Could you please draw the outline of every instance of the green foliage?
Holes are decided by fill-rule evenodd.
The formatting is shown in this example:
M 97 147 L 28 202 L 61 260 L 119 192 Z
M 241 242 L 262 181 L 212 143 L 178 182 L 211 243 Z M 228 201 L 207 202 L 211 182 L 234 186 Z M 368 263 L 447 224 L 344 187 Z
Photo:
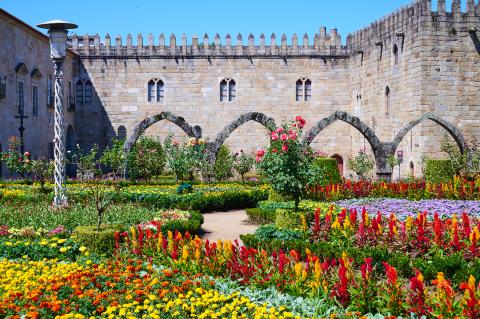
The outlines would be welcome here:
M 291 210 L 285 209 L 276 209 L 275 225 L 277 228 L 294 229 L 300 228 L 301 222 L 300 218 L 300 214 Z
M 78 242 L 92 252 L 100 255 L 104 255 L 104 254 L 108 256 L 112 255 L 115 245 L 115 232 L 119 230 L 105 226 L 98 230 L 96 226 L 80 226 L 75 229 L 74 232 Z
M 249 222 L 261 225 L 273 223 L 275 222 L 275 218 L 276 216 L 275 211 L 271 212 L 272 211 L 266 211 L 262 209 L 258 208 L 246 208 L 246 213 L 249 218 Z
M 389 155 L 387 158 L 387 162 L 392 169 L 396 166 L 399 165 L 400 165 L 400 159 L 396 158 L 394 155 L 390 154 Z
M 268 201 L 275 202 L 284 202 L 288 201 L 288 198 L 284 196 L 283 196 L 271 188 L 270 187 L 269 192 Z
M 275 239 L 276 240 L 285 241 L 300 240 L 304 239 L 305 235 L 302 231 L 298 230 L 290 229 L 279 228 L 273 225 L 265 225 L 259 227 L 255 232 L 255 236 L 262 241 Z
M 360 151 L 352 160 L 352 158 L 348 160 L 348 165 L 351 170 L 355 171 L 359 178 L 362 179 L 366 179 L 368 174 L 374 167 L 375 162 L 367 155 L 365 151 Z
M 207 162 L 205 148 L 205 141 L 202 139 L 190 138 L 188 141 L 181 144 L 174 140 L 173 134 L 169 134 L 165 140 L 164 144 L 167 164 L 169 168 L 175 175 L 177 181 L 182 180 L 182 181 L 188 179 L 193 180 L 194 173 L 200 170 L 200 168 L 205 166 Z M 210 172 L 212 167 L 207 165 L 205 171 Z
M 54 162 L 49 160 L 33 160 L 31 164 L 31 172 L 32 178 L 40 183 L 41 187 L 41 189 L 44 189 L 44 184 L 45 186 L 46 181 L 50 180 L 53 178 L 54 168 Z
M 425 178 L 427 182 L 436 183 L 447 183 L 453 181 L 454 172 L 450 160 L 438 160 L 430 159 L 426 161 L 425 172 Z
M 142 137 L 135 145 L 127 157 L 127 165 L 129 177 L 133 179 L 144 179 L 148 180 L 154 177 L 162 174 L 166 162 L 165 158 L 166 156 L 162 146 L 161 142 L 155 139 L 146 137 Z
M 96 176 L 100 175 L 101 172 L 99 168 L 99 164 L 97 161 L 98 150 L 98 146 L 95 144 L 89 152 L 85 152 L 81 149 L 79 145 L 77 145 L 77 149 L 74 154 L 72 154 L 70 161 L 77 166 L 77 175 L 81 180 L 85 180 L 92 179 Z
M 299 140 L 305 123 L 301 117 L 297 116 L 296 120 L 291 123 L 285 123 L 270 134 L 271 142 L 267 151 L 259 151 L 257 154 L 257 160 L 260 168 L 274 190 L 280 194 L 294 199 L 295 205 L 295 211 L 297 211 L 300 199 L 305 197 L 306 189 L 311 173 L 310 169 L 313 158 L 313 152 Z
M 22 176 L 30 172 L 31 168 L 30 153 L 26 152 L 23 154 L 20 153 L 20 150 L 22 142 L 19 138 L 15 137 L 11 137 L 9 140 L 8 148 L 7 152 L 0 153 L 1 155 L 1 161 L 3 161 L 9 170 L 13 172 Z
M 179 185 L 176 192 L 181 195 L 182 194 L 188 194 L 193 192 L 193 186 L 191 184 L 185 183 L 183 183 Z
M 213 169 L 214 169 L 214 176 L 217 181 L 221 181 L 226 180 L 233 177 L 233 172 L 234 160 L 231 154 L 229 149 L 226 145 L 222 145 L 217 155 Z
M 319 157 L 313 161 L 311 170 L 312 172 L 311 176 L 310 185 L 317 186 L 324 186 L 334 184 L 338 184 L 342 183 L 342 179 L 340 174 L 336 160 L 332 158 L 325 158 Z
M 244 181 L 244 176 L 252 170 L 255 164 L 255 160 L 253 155 L 249 154 L 246 154 L 243 150 L 240 150 L 240 154 L 236 153 L 234 156 L 233 167 L 236 172 L 241 176 L 242 182 Z
M 203 215 L 199 212 L 195 211 L 190 211 L 190 217 L 186 220 L 172 220 L 162 224 L 161 229 L 162 233 L 167 234 L 168 231 L 171 231 L 173 233 L 176 231 L 183 233 L 188 232 L 193 235 L 198 234 L 204 221 Z
M 122 140 L 112 139 L 112 145 L 106 148 L 103 153 L 100 159 L 100 163 L 111 169 L 115 177 L 123 176 L 125 172 L 126 166 L 126 158 L 125 153 L 123 149 L 124 141 Z

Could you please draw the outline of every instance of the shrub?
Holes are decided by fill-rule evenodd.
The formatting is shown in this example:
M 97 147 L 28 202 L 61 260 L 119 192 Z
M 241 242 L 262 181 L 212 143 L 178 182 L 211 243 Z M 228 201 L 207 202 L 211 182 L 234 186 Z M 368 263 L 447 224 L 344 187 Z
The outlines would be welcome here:
M 115 233 L 119 229 L 110 228 L 104 225 L 99 232 L 96 226 L 80 226 L 74 229 L 74 233 L 76 236 L 79 243 L 84 246 L 90 251 L 97 254 L 102 255 L 110 255 L 113 253 L 115 245 Z
M 214 175 L 216 180 L 226 180 L 233 177 L 233 158 L 227 146 L 222 145 L 217 155 L 213 169 L 214 169 Z
M 199 212 L 195 211 L 190 211 L 190 217 L 186 220 L 172 220 L 165 223 L 161 226 L 161 230 L 163 234 L 167 234 L 168 231 L 171 231 L 173 234 L 176 231 L 183 233 L 189 232 L 191 234 L 198 234 L 201 227 L 204 221 L 203 215 Z
M 312 171 L 311 180 L 310 184 L 324 186 L 334 184 L 341 184 L 342 180 L 338 167 L 336 160 L 332 158 L 318 158 L 313 161 L 312 166 Z
M 368 156 L 364 150 L 361 150 L 355 157 L 348 160 L 348 164 L 349 168 L 355 172 L 361 180 L 366 179 L 369 172 L 374 168 L 375 162 Z
M 287 197 L 280 194 L 274 190 L 275 189 L 270 188 L 268 194 L 268 201 L 275 202 L 287 202 L 288 200 L 288 198 Z
M 447 183 L 453 181 L 454 172 L 450 160 L 438 160 L 430 159 L 426 161 L 425 173 L 425 177 L 426 181 L 433 183 Z
M 259 208 L 247 208 L 246 210 L 246 214 L 247 214 L 249 218 L 249 222 L 261 225 L 273 223 L 275 222 L 275 212 L 267 211 L 263 210 Z
M 165 153 L 160 142 L 160 141 L 150 138 L 142 137 L 135 145 L 127 157 L 127 164 L 129 177 L 133 179 L 150 179 L 161 174 L 165 166 Z
M 124 140 L 113 139 L 111 146 L 106 148 L 103 153 L 100 159 L 101 164 L 106 166 L 111 170 L 115 177 L 124 175 L 126 167 L 125 153 L 123 148 L 124 144 Z
M 291 210 L 285 209 L 277 209 L 276 212 L 275 222 L 275 226 L 278 228 L 293 229 L 300 228 L 300 214 Z
M 278 228 L 273 225 L 265 225 L 259 227 L 255 232 L 255 236 L 260 240 L 264 241 L 274 239 L 284 241 L 290 241 L 304 238 L 304 234 L 301 230 L 287 229 Z
M 234 167 L 235 171 L 241 176 L 242 183 L 244 180 L 245 174 L 249 173 L 253 168 L 255 164 L 255 160 L 253 155 L 247 154 L 242 150 L 240 150 L 240 154 L 236 153 L 234 157 Z

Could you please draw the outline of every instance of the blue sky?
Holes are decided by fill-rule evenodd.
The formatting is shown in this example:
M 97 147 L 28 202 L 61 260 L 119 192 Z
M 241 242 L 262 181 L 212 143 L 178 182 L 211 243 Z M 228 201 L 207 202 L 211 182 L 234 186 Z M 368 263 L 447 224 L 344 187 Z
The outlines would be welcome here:
M 183 0 L 119 0 L 115 1 L 89 0 L 72 1 L 68 0 L 0 0 L 0 7 L 31 25 L 53 19 L 61 19 L 76 23 L 80 26 L 75 32 L 82 35 L 99 33 L 102 38 L 107 32 L 113 37 L 120 33 L 124 38 L 130 31 L 135 39 L 137 33 L 142 33 L 145 42 L 149 32 L 153 33 L 156 42 L 159 34 L 163 32 L 167 39 L 172 32 L 176 33 L 178 41 L 182 33 L 186 33 L 189 40 L 195 32 L 200 38 L 206 32 L 212 40 L 216 32 L 220 34 L 223 42 L 224 36 L 229 32 L 233 39 L 241 31 L 245 42 L 249 33 L 253 33 L 257 42 L 262 31 L 269 38 L 272 32 L 276 33 L 278 42 L 282 33 L 286 33 L 289 38 L 295 33 L 301 38 L 306 31 L 309 35 L 311 43 L 314 34 L 318 32 L 320 26 L 327 26 L 327 31 L 336 27 L 344 42 L 348 33 L 359 29 L 403 6 L 409 4 L 412 0 L 304 0 L 300 1 L 270 0 L 223 0 L 197 1 Z M 447 0 L 447 9 L 452 1 Z

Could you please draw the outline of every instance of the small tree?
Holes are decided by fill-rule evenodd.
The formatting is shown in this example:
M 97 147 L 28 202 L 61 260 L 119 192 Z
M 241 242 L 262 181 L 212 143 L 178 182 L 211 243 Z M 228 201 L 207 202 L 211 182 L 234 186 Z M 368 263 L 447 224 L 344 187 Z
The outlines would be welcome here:
M 247 154 L 242 150 L 240 150 L 240 154 L 236 153 L 234 156 L 234 160 L 233 165 L 234 169 L 241 177 L 242 183 L 244 180 L 244 175 L 251 171 L 253 168 L 255 164 L 255 159 L 253 155 Z
M 126 158 L 125 153 L 123 149 L 124 142 L 123 140 L 113 139 L 111 146 L 106 148 L 103 153 L 100 159 L 100 163 L 110 168 L 112 171 L 115 177 L 123 176 L 125 172 L 126 166 Z
M 285 123 L 270 134 L 271 143 L 269 147 L 266 151 L 262 150 L 258 151 L 256 159 L 260 168 L 270 183 L 273 189 L 281 195 L 293 198 L 295 205 L 295 213 L 297 213 L 300 200 L 305 196 L 306 187 L 309 181 L 311 164 L 313 159 L 313 152 L 299 140 L 306 121 L 298 115 L 294 121 L 290 123 Z
M 222 145 L 217 155 L 213 169 L 214 169 L 214 173 L 215 179 L 220 181 L 225 180 L 233 176 L 233 169 L 234 161 L 233 157 L 230 152 L 230 151 L 226 145 Z
M 162 174 L 165 166 L 165 154 L 161 142 L 152 138 L 142 137 L 135 145 L 127 157 L 127 164 L 129 176 L 134 179 L 151 179 L 151 178 Z
M 206 156 L 205 143 L 203 139 L 190 138 L 188 141 L 181 144 L 175 140 L 173 134 L 169 134 L 165 140 L 164 147 L 165 147 L 167 166 L 174 172 L 177 181 L 183 181 L 188 178 L 192 180 L 196 171 L 205 172 L 213 167 L 212 165 L 208 165 Z
M 356 156 L 355 158 L 351 159 L 348 160 L 348 165 L 351 170 L 355 171 L 358 176 L 362 180 L 366 178 L 367 174 L 374 168 L 374 161 L 368 156 L 364 150 L 361 150 Z
M 43 159 L 39 160 L 33 160 L 31 166 L 31 174 L 34 180 L 38 181 L 40 184 L 41 189 L 44 190 L 44 186 L 47 180 L 48 180 L 52 179 L 54 171 L 54 162 L 49 160 Z
M 20 149 L 22 142 L 19 138 L 15 137 L 9 138 L 8 148 L 7 152 L 1 153 L 1 159 L 6 165 L 9 170 L 14 173 L 24 176 L 31 171 L 31 165 L 30 154 L 28 151 L 21 155 Z

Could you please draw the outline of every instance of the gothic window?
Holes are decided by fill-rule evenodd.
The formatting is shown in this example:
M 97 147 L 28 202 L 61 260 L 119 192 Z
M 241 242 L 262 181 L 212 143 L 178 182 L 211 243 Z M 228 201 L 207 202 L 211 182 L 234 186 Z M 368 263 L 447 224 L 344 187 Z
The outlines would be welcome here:
M 91 104 L 92 102 L 92 98 L 93 90 L 92 83 L 90 81 L 86 81 L 85 84 L 84 89 L 85 87 L 85 104 Z
M 120 140 L 125 140 L 127 135 L 127 132 L 125 127 L 123 126 L 119 126 L 117 132 L 117 138 Z
M 83 95 L 83 82 L 80 80 L 78 80 L 76 84 L 76 103 L 79 105 L 83 104 L 84 100 Z
M 48 75 L 47 82 L 47 106 L 53 106 L 53 86 L 52 79 L 51 75 Z
M 236 83 L 233 79 L 225 78 L 227 79 L 223 79 L 220 83 L 220 101 L 234 101 L 236 97 Z
M 394 63 L 396 66 L 399 62 L 399 53 L 398 46 L 395 44 L 394 43 L 393 50 L 394 59 Z
M 17 100 L 18 114 L 19 114 L 23 113 L 24 107 L 24 87 L 23 82 L 18 81 L 17 84 Z
M 296 101 L 311 101 L 312 93 L 312 83 L 310 79 L 306 78 L 301 78 L 296 81 Z
M 390 96 L 391 94 L 389 86 L 386 86 L 385 91 L 385 98 L 386 110 L 386 114 L 389 114 L 390 112 L 391 103 L 390 98 L 391 98 Z
M 157 79 L 151 79 L 148 83 L 147 92 L 147 96 L 148 102 L 162 102 L 163 104 L 164 98 L 164 83 L 162 80 L 155 78 Z
M 33 117 L 38 117 L 38 87 L 34 85 L 33 87 L 32 85 L 32 111 Z
M 159 80 L 156 84 L 157 84 L 156 91 L 156 101 L 159 102 L 163 102 L 164 98 L 164 85 L 163 81 Z

